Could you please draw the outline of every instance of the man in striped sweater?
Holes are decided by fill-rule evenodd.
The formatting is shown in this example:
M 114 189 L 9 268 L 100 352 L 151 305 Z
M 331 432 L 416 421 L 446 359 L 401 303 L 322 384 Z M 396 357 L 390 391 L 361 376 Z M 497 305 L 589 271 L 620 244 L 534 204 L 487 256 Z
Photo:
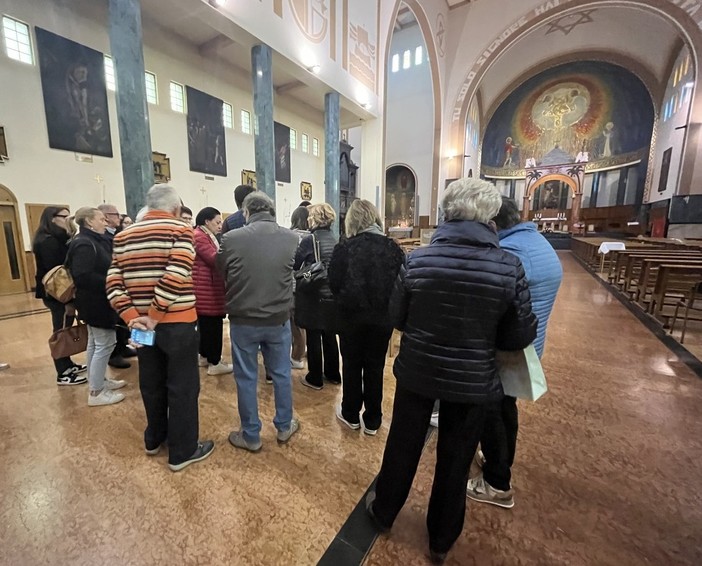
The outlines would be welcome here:
M 163 443 L 168 442 L 170 470 L 177 471 L 208 457 L 214 449 L 213 441 L 199 441 L 198 401 L 199 389 L 197 317 L 191 272 L 195 255 L 193 228 L 179 219 L 181 201 L 174 188 L 158 183 L 147 192 L 147 205 L 149 210 L 142 221 L 117 235 L 114 240 L 113 259 L 107 278 L 107 293 L 111 304 L 130 328 L 155 331 L 154 345 L 138 348 L 140 388 L 146 412 L 145 448 L 148 455 L 156 455 Z

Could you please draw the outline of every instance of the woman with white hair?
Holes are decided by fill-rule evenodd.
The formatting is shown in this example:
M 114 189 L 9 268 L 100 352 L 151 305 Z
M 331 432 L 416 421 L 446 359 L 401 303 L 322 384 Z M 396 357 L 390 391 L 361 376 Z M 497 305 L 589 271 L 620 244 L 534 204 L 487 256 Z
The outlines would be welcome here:
M 311 289 L 297 288 L 295 295 L 295 321 L 298 326 L 306 330 L 308 371 L 307 375 L 301 378 L 301 383 L 307 387 L 317 390 L 323 389 L 324 380 L 336 385 L 341 384 L 341 375 L 339 369 L 339 352 L 335 330 L 337 321 L 337 309 L 327 281 L 317 288 Z M 297 250 L 294 265 L 295 271 L 318 260 L 328 264 L 338 240 L 330 229 L 336 218 L 335 212 L 329 204 L 324 203 L 310 206 L 308 220 L 311 235 L 302 239 Z
M 389 301 L 393 286 L 398 273 L 405 260 L 405 254 L 395 242 L 384 234 L 379 213 L 373 204 L 366 200 L 354 200 L 348 210 L 345 221 L 347 239 L 335 247 L 329 266 L 329 284 L 340 309 L 339 326 L 340 345 L 343 363 L 343 398 L 336 412 L 338 419 L 354 431 L 362 427 L 365 434 L 374 436 L 380 427 L 382 420 L 383 377 L 387 348 L 393 330 L 388 311 Z
M 408 497 L 422 451 L 434 403 L 437 399 L 441 401 L 437 448 L 437 461 L 427 520 L 430 556 L 434 563 L 441 564 L 463 529 L 469 467 L 479 442 L 487 406 L 501 400 L 503 393 L 494 358 L 497 350 L 522 350 L 536 337 L 536 319 L 532 311 L 528 287 L 520 260 L 514 255 L 500 249 L 493 219 L 501 207 L 501 196 L 492 184 L 478 179 L 464 178 L 450 184 L 441 202 L 446 221 L 437 228 L 430 245 L 411 252 L 393 291 L 390 312 L 396 327 L 404 332 L 393 370 L 397 380 L 392 422 L 376 487 L 367 497 L 367 511 L 380 531 L 389 530 Z

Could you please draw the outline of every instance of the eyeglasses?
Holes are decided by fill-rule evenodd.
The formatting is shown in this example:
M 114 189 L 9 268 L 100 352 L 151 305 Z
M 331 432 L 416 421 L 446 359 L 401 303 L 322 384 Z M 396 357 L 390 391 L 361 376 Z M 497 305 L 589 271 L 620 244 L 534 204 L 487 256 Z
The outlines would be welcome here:
M 112 216 L 112 215 L 116 216 L 120 216 L 120 213 L 116 212 L 107 212 L 103 214 L 105 215 L 109 215 Z
M 64 218 L 64 219 L 69 217 L 71 215 L 65 215 L 57 214 L 53 216 L 55 217 Z

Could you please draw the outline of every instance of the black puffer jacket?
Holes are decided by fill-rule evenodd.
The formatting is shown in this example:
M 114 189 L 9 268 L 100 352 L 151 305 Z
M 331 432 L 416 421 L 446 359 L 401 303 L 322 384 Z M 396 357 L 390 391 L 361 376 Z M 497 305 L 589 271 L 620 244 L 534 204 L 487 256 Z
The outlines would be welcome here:
M 340 314 L 340 331 L 355 325 L 366 324 L 391 327 L 391 323 L 388 311 L 389 299 L 398 273 L 405 260 L 405 254 L 395 242 L 382 234 L 362 233 L 338 244 L 333 252 L 328 271 L 330 288 L 337 302 Z
M 325 284 L 313 291 L 296 290 L 295 297 L 295 322 L 300 328 L 330 331 L 336 331 L 338 322 L 338 313 L 334 299 L 328 284 Z M 329 265 L 334 248 L 338 241 L 329 228 L 320 228 L 312 231 L 312 235 L 306 237 L 301 240 L 295 257 L 294 270 L 298 270 L 305 265 L 309 265 L 315 262 L 314 244 L 313 237 L 319 242 L 320 260 Z
M 434 235 L 430 246 L 416 250 L 409 256 L 406 270 L 402 269 L 391 298 L 391 315 L 397 328 L 404 331 L 400 351 L 394 365 L 394 373 L 399 383 L 413 392 L 432 398 L 461 403 L 479 404 L 499 400 L 503 395 L 502 386 L 496 373 L 495 350 L 520 350 L 532 343 L 536 335 L 537 320 L 532 311 L 528 287 L 523 267 L 518 257 L 499 249 L 498 237 L 487 224 L 469 221 L 451 221 L 440 226 Z
M 90 325 L 98 328 L 113 329 L 118 321 L 118 316 L 107 299 L 106 290 L 106 276 L 112 260 L 111 243 L 108 239 L 86 228 L 82 228 L 79 234 L 71 241 L 67 258 L 67 265 L 75 282 L 76 290 L 75 305 L 80 318 Z

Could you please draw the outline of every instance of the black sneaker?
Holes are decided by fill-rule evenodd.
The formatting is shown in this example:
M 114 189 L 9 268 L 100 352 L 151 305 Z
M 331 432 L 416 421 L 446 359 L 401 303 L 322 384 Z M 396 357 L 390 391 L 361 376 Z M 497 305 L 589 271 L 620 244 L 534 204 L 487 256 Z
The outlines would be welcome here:
M 267 384 L 271 384 L 273 383 L 273 379 L 272 376 L 268 375 L 265 376 L 265 381 Z
M 88 366 L 83 364 L 73 364 L 72 367 L 73 371 L 77 374 L 81 374 L 87 372 Z
M 78 371 L 75 366 L 67 369 L 61 374 L 57 376 L 57 385 L 61 386 L 65 386 L 78 385 L 83 384 L 87 382 L 87 378 L 84 376 L 78 376 L 79 371 Z
M 127 361 L 121 356 L 116 356 L 109 359 L 108 366 L 119 369 L 126 369 L 131 367 L 131 363 Z
M 209 457 L 212 453 L 215 447 L 214 442 L 210 440 L 198 442 L 197 448 L 190 458 L 179 464 L 168 464 L 169 468 L 174 472 L 179 471 L 194 463 L 199 462 Z
M 335 385 L 339 385 L 342 383 L 341 376 L 336 376 L 330 377 L 324 376 L 324 378 L 323 379 L 331 384 Z

